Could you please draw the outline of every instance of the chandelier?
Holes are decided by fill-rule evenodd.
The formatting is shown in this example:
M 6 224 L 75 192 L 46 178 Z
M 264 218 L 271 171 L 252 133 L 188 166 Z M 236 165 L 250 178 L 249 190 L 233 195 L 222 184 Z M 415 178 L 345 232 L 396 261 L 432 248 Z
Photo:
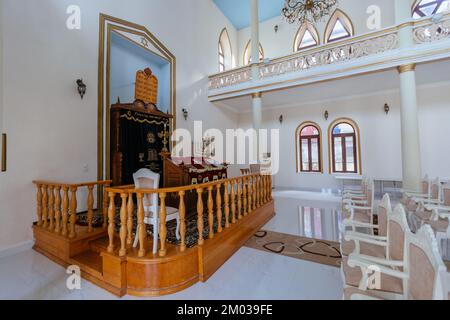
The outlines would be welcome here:
M 282 14 L 287 21 L 291 24 L 297 22 L 300 24 L 303 24 L 307 22 L 314 24 L 318 22 L 325 16 L 330 15 L 332 11 L 337 5 L 338 0 L 285 0 L 285 6 L 282 10 Z

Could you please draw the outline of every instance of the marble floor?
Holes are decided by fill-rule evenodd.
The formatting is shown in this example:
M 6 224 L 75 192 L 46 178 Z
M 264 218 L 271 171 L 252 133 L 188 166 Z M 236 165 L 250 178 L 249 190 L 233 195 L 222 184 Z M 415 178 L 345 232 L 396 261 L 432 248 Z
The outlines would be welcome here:
M 342 299 L 342 282 L 340 272 L 338 268 L 313 263 L 243 247 L 217 271 L 208 282 L 197 284 L 180 293 L 159 298 L 160 299 L 191 299 L 196 300 L 219 299 L 235 299 L 240 300 L 251 299 L 276 299 L 299 300 L 312 299 L 327 300 Z M 0 259 L 0 299 L 118 299 L 106 291 L 82 279 L 81 290 L 69 291 L 66 286 L 67 275 L 65 269 L 33 251 L 29 250 L 13 256 Z M 339 197 L 330 193 L 322 193 L 291 191 L 280 191 L 274 193 L 277 215 L 263 228 L 267 230 L 297 235 L 319 237 L 330 241 L 338 240 L 336 225 L 339 218 Z M 136 299 L 129 295 L 122 299 Z

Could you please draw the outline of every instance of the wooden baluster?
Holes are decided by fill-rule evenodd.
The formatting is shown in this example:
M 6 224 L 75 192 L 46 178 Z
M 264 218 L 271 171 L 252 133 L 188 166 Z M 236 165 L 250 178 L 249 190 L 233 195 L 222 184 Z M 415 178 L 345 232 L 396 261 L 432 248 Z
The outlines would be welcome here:
M 88 186 L 88 197 L 87 201 L 88 209 L 87 216 L 88 228 L 88 232 L 92 232 L 93 230 L 93 221 L 94 213 L 93 209 L 94 203 L 94 198 L 93 194 L 94 186 Z
M 231 207 L 232 223 L 235 224 L 236 222 L 236 199 L 235 190 L 234 185 L 235 187 L 235 182 L 233 179 L 231 182 Z
M 253 194 L 252 199 L 252 206 L 253 210 L 256 210 L 257 208 L 257 181 L 256 176 L 253 176 L 252 179 L 253 180 L 252 187 Z
M 238 213 L 238 220 L 241 220 L 242 218 L 242 213 L 241 209 L 242 205 L 242 193 L 241 184 L 242 180 L 240 179 L 238 179 L 237 182 L 237 193 L 238 201 L 237 199 Z
M 126 248 L 127 226 L 127 199 L 128 195 L 125 193 L 121 193 L 120 197 L 121 197 L 120 221 L 120 229 L 119 233 L 120 241 L 120 245 L 119 256 L 121 257 L 125 256 L 127 252 Z
M 217 229 L 218 233 L 221 233 L 223 231 L 222 224 L 223 213 L 222 208 L 222 201 L 221 190 L 221 186 L 220 182 L 217 186 L 216 198 L 217 216 Z
M 207 202 L 208 214 L 209 234 L 209 239 L 213 239 L 214 237 L 214 223 L 213 204 L 213 195 L 212 197 L 213 186 L 209 186 L 211 187 L 208 187 L 208 198 Z
M 139 242 L 139 246 L 138 257 L 144 257 L 146 253 L 144 243 L 145 245 L 146 233 L 146 227 L 144 221 L 145 215 L 143 201 L 143 196 L 145 196 L 141 193 L 137 193 L 138 210 L 137 213 L 137 229 Z
M 42 226 L 45 228 L 49 227 L 48 226 L 48 186 L 46 185 L 43 186 L 42 206 L 42 216 L 43 222 Z
M 161 246 L 160 247 L 159 256 L 162 257 L 166 256 L 167 252 L 166 245 L 167 232 L 166 219 L 167 215 L 166 202 L 166 193 L 161 193 L 160 196 L 160 222 L 159 233 Z
M 224 184 L 224 204 L 225 222 L 225 228 L 229 228 L 230 226 L 229 220 L 230 222 L 229 216 L 230 212 L 229 203 L 229 183 L 227 180 Z
M 270 197 L 269 182 L 269 176 L 267 175 L 266 174 L 265 179 L 266 186 L 265 189 L 266 193 L 265 198 L 266 196 L 266 202 L 269 202 L 270 201 Z
M 56 194 L 55 199 L 55 207 L 56 205 L 55 212 L 55 232 L 59 234 L 61 233 L 61 214 L 62 216 L 61 209 L 61 195 L 60 190 L 61 192 L 61 186 L 56 186 L 55 191 Z
M 103 186 L 103 226 L 103 228 L 107 228 L 108 226 L 108 205 L 109 197 L 108 193 L 106 189 L 108 188 L 110 184 L 109 183 Z
M 50 186 L 49 189 L 49 199 L 48 204 L 49 208 L 48 213 L 49 222 L 48 227 L 49 230 L 54 231 L 54 227 L 55 211 L 55 203 L 54 190 L 54 186 Z
M 260 180 L 260 176 L 258 176 L 260 175 L 256 176 L 257 186 L 257 206 L 258 208 L 261 207 L 261 189 Z
M 248 180 L 248 214 L 249 214 L 253 211 L 252 208 L 252 184 L 253 182 L 252 177 L 249 177 Z
M 272 179 L 272 175 L 270 175 L 268 176 L 269 182 L 269 200 L 271 201 L 273 200 L 272 191 L 273 187 L 272 182 L 273 184 Z
M 259 188 L 260 192 L 260 206 L 264 205 L 263 204 L 263 180 L 261 174 L 259 177 L 259 182 L 260 180 L 259 184 L 260 190 Z
M 186 234 L 186 222 L 185 218 L 186 212 L 184 197 L 185 197 L 185 191 L 180 191 L 179 194 L 179 209 L 180 229 L 181 244 L 180 249 L 183 253 L 186 249 L 186 244 L 185 240 Z
M 243 215 L 246 216 L 248 215 L 247 208 L 248 210 L 247 203 L 247 184 L 248 178 L 244 176 L 243 181 Z
M 70 207 L 69 228 L 69 238 L 73 239 L 74 238 L 76 237 L 75 224 L 76 224 L 77 216 L 77 187 L 72 187 L 71 190 L 71 200 Z
M 36 185 L 37 189 L 36 199 L 37 201 L 37 225 L 40 226 L 42 225 L 42 186 L 39 184 Z
M 62 233 L 60 233 L 64 236 L 68 236 L 68 227 L 69 207 L 69 189 L 67 186 L 63 186 L 63 190 L 62 209 Z
M 264 205 L 266 202 L 265 195 L 266 197 L 266 191 L 265 187 L 266 189 L 265 182 L 265 177 L 263 174 L 261 177 L 261 205 Z
M 203 235 L 204 224 L 203 219 L 203 201 L 202 196 L 203 190 L 204 189 L 201 188 L 197 189 L 198 198 L 197 203 L 197 217 L 198 215 L 197 222 L 198 232 L 199 234 L 198 245 L 203 245 L 204 242 Z
M 113 253 L 114 251 L 114 243 L 115 223 L 115 216 L 116 212 L 115 201 L 115 193 L 111 192 L 109 194 L 109 199 L 108 220 L 108 230 L 109 244 L 107 248 L 107 252 L 109 253 Z
M 133 237 L 132 233 L 133 229 L 133 218 L 134 210 L 133 193 L 130 193 L 128 198 L 127 211 L 127 245 L 132 245 L 133 241 Z

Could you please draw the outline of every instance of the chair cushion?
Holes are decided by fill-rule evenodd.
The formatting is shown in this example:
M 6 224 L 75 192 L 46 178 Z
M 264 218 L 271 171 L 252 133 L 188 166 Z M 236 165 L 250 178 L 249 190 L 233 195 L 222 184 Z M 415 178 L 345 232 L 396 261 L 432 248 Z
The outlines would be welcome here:
M 346 300 L 350 300 L 352 299 L 352 295 L 358 294 L 362 294 L 361 295 L 373 298 L 378 299 L 384 300 L 381 296 L 377 295 L 377 292 L 372 290 L 364 291 L 357 288 L 351 287 L 349 287 L 344 289 L 344 299 Z
M 351 268 L 348 264 L 348 257 L 344 257 L 342 262 L 343 268 L 346 284 L 353 287 L 359 287 L 362 277 L 362 273 L 360 267 Z M 401 279 L 395 278 L 381 273 L 381 291 L 400 294 L 403 293 L 403 284 Z
M 448 229 L 449 225 L 449 220 L 447 219 L 439 219 L 436 221 L 430 221 L 429 224 L 435 232 L 437 232 L 446 233 Z
M 360 242 L 360 254 L 375 257 L 382 258 L 386 258 L 385 255 L 386 250 L 382 247 L 376 245 L 364 243 L 365 242 Z M 355 250 L 355 245 L 354 241 L 343 241 L 341 247 L 342 254 L 343 256 L 347 256 L 354 252 Z

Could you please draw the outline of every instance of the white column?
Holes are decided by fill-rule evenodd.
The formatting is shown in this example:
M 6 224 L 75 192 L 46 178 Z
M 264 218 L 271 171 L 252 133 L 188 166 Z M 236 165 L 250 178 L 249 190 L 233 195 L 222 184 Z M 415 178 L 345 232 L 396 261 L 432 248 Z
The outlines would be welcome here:
M 255 160 L 259 163 L 258 153 L 259 147 L 259 129 L 261 129 L 262 123 L 262 94 L 260 93 L 255 93 L 253 94 L 252 95 L 252 117 L 253 129 L 255 129 L 257 133 L 256 138 L 256 140 L 253 147 L 253 159 Z
M 259 17 L 258 0 L 251 0 L 251 48 L 252 70 L 252 77 L 255 81 L 259 79 L 259 70 L 256 65 L 259 61 Z
M 412 18 L 412 10 L 413 0 L 395 0 L 395 16 L 396 24 L 400 25 L 411 20 Z M 398 33 L 399 39 L 399 48 L 406 48 L 413 45 L 412 25 L 405 25 L 400 28 Z
M 417 96 L 415 72 L 415 65 L 411 64 L 412 65 L 405 65 L 398 68 L 400 76 L 401 104 L 401 127 L 402 149 L 403 181 L 404 188 L 413 190 L 420 191 L 421 187 L 422 172 L 421 171 L 421 162 L 420 141 L 418 115 Z

